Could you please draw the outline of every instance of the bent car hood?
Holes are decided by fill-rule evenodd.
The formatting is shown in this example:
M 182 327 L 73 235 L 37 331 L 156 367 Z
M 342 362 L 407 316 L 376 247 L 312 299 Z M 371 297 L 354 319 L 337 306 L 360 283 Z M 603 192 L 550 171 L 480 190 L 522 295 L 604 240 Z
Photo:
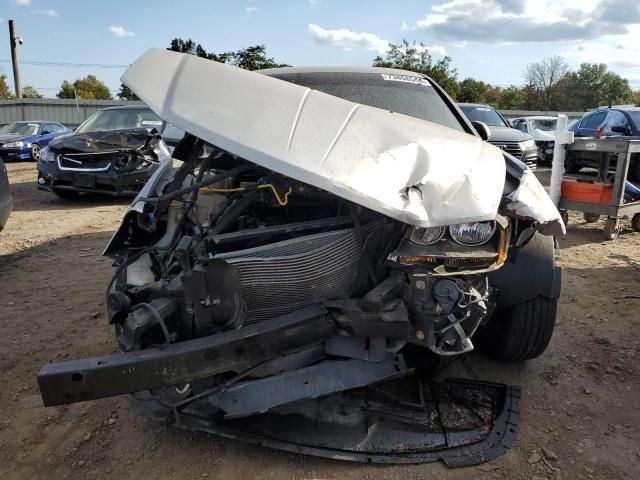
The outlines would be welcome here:
M 58 137 L 50 142 L 49 147 L 50 149 L 59 153 L 95 153 L 102 152 L 106 150 L 135 150 L 145 145 L 149 135 L 149 131 L 145 128 L 113 130 L 72 134 Z
M 505 163 L 500 151 L 477 137 L 408 116 L 358 104 L 280 80 L 201 58 L 153 48 L 147 52 L 126 71 L 122 79 L 152 110 L 165 120 L 219 147 L 259 165 L 322 189 L 403 222 L 415 225 L 430 226 L 494 219 L 501 199 L 505 177 Z

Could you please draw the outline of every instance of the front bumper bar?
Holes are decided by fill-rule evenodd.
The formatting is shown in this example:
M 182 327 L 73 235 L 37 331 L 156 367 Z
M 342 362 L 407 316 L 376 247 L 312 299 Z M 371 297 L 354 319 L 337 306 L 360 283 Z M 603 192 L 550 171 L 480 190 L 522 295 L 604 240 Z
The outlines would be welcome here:
M 49 162 L 40 160 L 37 165 L 38 169 L 38 189 L 45 191 L 62 190 L 118 196 L 134 196 L 139 191 L 156 169 L 157 165 L 130 172 L 119 172 L 111 168 L 106 171 L 91 172 L 64 170 L 59 169 L 55 162 Z
M 333 324 L 327 319 L 325 311 L 319 306 L 312 306 L 262 323 L 214 335 L 172 344 L 164 348 L 154 348 L 105 356 L 44 365 L 38 375 L 38 382 L 44 406 L 52 406 L 90 400 L 181 384 L 229 371 L 241 371 L 288 352 L 328 338 L 333 333 Z

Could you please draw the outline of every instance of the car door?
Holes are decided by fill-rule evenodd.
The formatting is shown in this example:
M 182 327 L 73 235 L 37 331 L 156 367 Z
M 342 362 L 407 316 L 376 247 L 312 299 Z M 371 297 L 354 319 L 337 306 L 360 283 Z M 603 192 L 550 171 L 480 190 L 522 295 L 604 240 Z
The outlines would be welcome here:
M 600 126 L 605 119 L 607 115 L 607 111 L 598 111 L 584 117 L 580 122 L 575 132 L 575 137 L 594 137 L 595 133 L 595 129 Z

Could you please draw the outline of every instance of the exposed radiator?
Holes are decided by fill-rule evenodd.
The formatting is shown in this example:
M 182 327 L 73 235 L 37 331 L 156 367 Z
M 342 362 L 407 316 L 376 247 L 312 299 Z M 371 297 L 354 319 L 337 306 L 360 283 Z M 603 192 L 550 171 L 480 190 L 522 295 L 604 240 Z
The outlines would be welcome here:
M 246 323 L 255 323 L 305 307 L 323 300 L 348 296 L 352 287 L 361 253 L 360 241 L 353 228 L 334 231 L 310 235 L 249 249 L 219 254 L 215 258 L 222 258 L 239 269 L 242 295 L 247 307 Z M 371 225 L 363 228 L 364 237 L 371 235 L 375 227 Z

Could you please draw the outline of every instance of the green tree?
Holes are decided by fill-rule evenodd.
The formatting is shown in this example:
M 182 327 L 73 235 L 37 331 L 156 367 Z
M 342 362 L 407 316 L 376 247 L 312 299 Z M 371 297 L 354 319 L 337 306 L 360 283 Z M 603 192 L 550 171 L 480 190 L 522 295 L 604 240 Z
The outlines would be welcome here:
M 402 45 L 389 44 L 389 48 L 384 57 L 378 56 L 373 60 L 373 66 L 401 69 L 412 71 L 424 74 L 430 77 L 437 83 L 451 96 L 455 99 L 457 96 L 459 87 L 457 79 L 457 70 L 451 67 L 451 58 L 447 56 L 435 61 L 423 43 L 409 42 L 404 39 Z
M 583 63 L 574 75 L 575 87 L 576 109 L 583 110 L 605 105 L 613 104 L 634 103 L 634 99 L 633 92 L 627 80 L 616 74 L 608 70 L 607 64 Z
M 14 98 L 9 87 L 7 83 L 7 77 L 5 74 L 1 74 L 0 77 L 0 99 L 10 99 Z
M 265 45 L 256 45 L 234 51 L 229 51 L 221 53 L 208 52 L 201 44 L 197 43 L 190 39 L 184 40 L 180 38 L 174 38 L 171 42 L 168 50 L 189 54 L 223 63 L 228 63 L 237 67 L 249 70 L 259 70 L 268 68 L 285 67 L 289 65 L 276 62 L 274 59 L 267 56 Z
M 634 93 L 634 103 L 636 106 L 640 106 L 640 90 L 636 90 Z
M 118 98 L 124 100 L 128 100 L 133 101 L 140 100 L 138 96 L 127 86 L 126 85 L 121 83 L 120 89 L 117 95 Z
M 485 103 L 486 103 L 495 107 L 499 105 L 502 94 L 502 89 L 499 87 L 495 87 L 489 86 L 485 96 Z
M 57 95 L 58 98 L 76 98 L 76 94 L 78 99 L 90 99 L 111 100 L 112 98 L 111 94 L 107 86 L 93 75 L 88 75 L 84 78 L 78 79 L 72 84 L 66 80 L 62 83 L 61 88 Z
M 73 84 L 66 80 L 64 80 L 61 85 L 61 87 L 59 91 L 56 96 L 59 98 L 64 99 L 71 99 L 75 98 L 75 92 Z
M 226 63 L 226 54 L 219 55 L 212 52 L 207 52 L 201 44 L 197 44 L 191 39 L 184 40 L 180 38 L 174 38 L 170 43 L 168 50 L 183 53 L 194 55 L 199 57 L 221 62 Z
M 514 110 L 521 109 L 523 104 L 524 98 L 522 88 L 518 87 L 514 85 L 510 85 L 512 86 L 507 87 L 502 90 L 498 106 L 501 109 L 510 110 Z
M 22 98 L 43 98 L 43 95 L 39 93 L 37 89 L 35 87 L 29 86 L 24 86 L 22 89 Z
M 256 45 L 233 52 L 227 52 L 221 56 L 225 58 L 226 62 L 238 67 L 249 70 L 258 70 L 270 68 L 286 67 L 291 65 L 277 63 L 273 58 L 267 57 L 265 45 Z
M 460 82 L 457 98 L 458 102 L 475 103 L 486 103 L 486 96 L 490 86 L 484 82 L 471 78 L 466 78 Z

